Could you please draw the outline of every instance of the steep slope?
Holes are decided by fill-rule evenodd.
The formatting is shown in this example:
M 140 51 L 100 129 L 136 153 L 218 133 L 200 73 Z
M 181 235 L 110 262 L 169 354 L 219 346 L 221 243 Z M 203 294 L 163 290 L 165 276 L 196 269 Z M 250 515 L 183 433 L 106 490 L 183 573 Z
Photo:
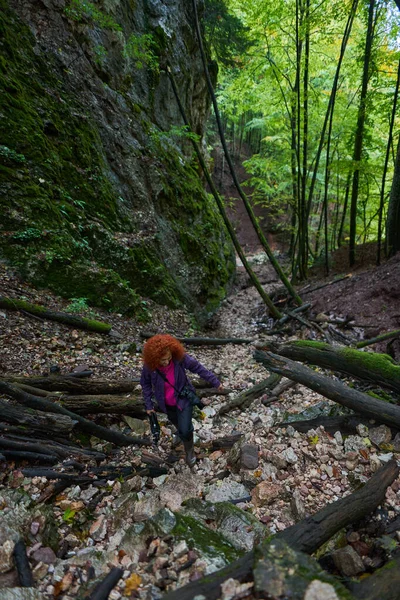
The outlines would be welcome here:
M 26 279 L 70 297 L 86 297 L 91 303 L 140 315 L 143 296 L 173 307 L 183 304 L 203 318 L 220 302 L 234 270 L 233 255 L 214 202 L 205 194 L 166 74 L 162 70 L 168 60 L 174 70 L 183 102 L 195 130 L 201 138 L 207 114 L 208 102 L 189 10 L 184 0 L 130 0 L 90 2 L 83 0 L 0 0 L 0 200 L 3 217 L 0 226 L 0 252 Z

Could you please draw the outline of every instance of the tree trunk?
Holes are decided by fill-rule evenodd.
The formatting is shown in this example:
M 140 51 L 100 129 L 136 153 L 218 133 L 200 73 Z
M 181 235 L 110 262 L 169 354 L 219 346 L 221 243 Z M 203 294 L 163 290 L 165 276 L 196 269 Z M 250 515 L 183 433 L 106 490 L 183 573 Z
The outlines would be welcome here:
M 385 185 L 388 166 L 393 139 L 393 132 L 395 121 L 400 82 L 400 62 L 399 60 L 396 84 L 391 115 L 389 129 L 389 133 L 387 145 L 383 172 L 382 177 L 379 212 L 378 229 L 377 256 L 377 265 L 380 265 L 381 251 L 382 229 L 383 214 L 385 201 Z
M 96 585 L 95 589 L 88 595 L 86 596 L 86 600 L 107 600 L 111 591 L 116 585 L 121 578 L 123 574 L 123 570 L 117 567 L 112 567 L 110 571 L 102 581 Z
M 357 206 L 360 171 L 360 164 L 362 156 L 364 129 L 366 114 L 366 105 L 367 91 L 370 73 L 370 63 L 372 47 L 375 0 L 369 0 L 368 24 L 365 47 L 362 84 L 355 137 L 355 141 L 353 157 L 354 170 L 353 177 L 350 211 L 350 229 L 349 252 L 349 261 L 351 267 L 355 262 L 355 252 L 357 225 Z
M 363 415 L 369 419 L 373 419 L 380 423 L 395 427 L 400 429 L 400 408 L 382 400 L 379 400 L 368 395 L 350 388 L 339 381 L 335 381 L 316 372 L 311 369 L 293 361 L 275 354 L 262 352 L 256 350 L 254 354 L 254 358 L 263 364 L 269 370 L 280 374 L 306 386 L 324 396 Z
M 140 419 L 146 418 L 146 413 L 143 402 L 142 397 L 124 397 L 112 395 L 83 395 L 81 396 L 65 396 L 50 399 L 55 400 L 60 403 L 63 407 L 73 412 L 81 415 L 107 413 L 108 414 L 121 414 L 133 416 Z
M 308 420 L 304 420 L 287 422 L 280 422 L 277 426 L 284 428 L 291 426 L 297 431 L 305 433 L 312 429 L 315 429 L 320 426 L 323 426 L 326 432 L 333 434 L 338 431 L 347 435 L 357 433 L 357 425 L 362 424 L 369 426 L 369 421 L 355 415 L 353 416 L 323 417 L 323 416 Z
M 233 227 L 229 220 L 225 210 L 224 204 L 217 190 L 211 177 L 199 147 L 195 139 L 190 139 L 193 146 L 207 182 L 216 202 L 220 213 L 237 253 L 253 284 L 257 291 L 268 308 L 273 318 L 280 318 L 281 314 L 264 290 L 249 263 L 240 245 Z M 167 73 L 169 77 L 173 90 L 184 124 L 188 127 L 189 131 L 192 131 L 191 127 L 179 97 L 178 91 L 175 82 L 171 69 L 168 67 Z
M 275 257 L 263 233 L 252 207 L 239 182 L 227 147 L 216 98 L 213 88 L 204 51 L 197 11 L 196 0 L 192 2 L 196 31 L 205 75 L 210 96 L 212 101 L 221 142 L 233 182 L 243 202 L 248 215 L 259 240 L 269 259 L 273 268 L 284 285 L 297 304 L 301 305 L 302 301 L 286 276 Z
M 337 347 L 321 342 L 305 341 L 290 342 L 282 345 L 270 345 L 271 349 L 277 354 L 296 361 L 305 362 L 356 377 L 362 380 L 368 380 L 377 385 L 388 388 L 400 393 L 400 367 L 388 355 L 370 352 L 366 352 L 346 347 Z
M 33 377 L 21 377 L 10 375 L 0 376 L 0 381 L 18 385 L 21 383 L 26 384 L 32 387 L 37 387 L 43 390 L 55 392 L 59 391 L 67 392 L 76 395 L 88 395 L 121 394 L 133 392 L 138 384 L 138 380 L 130 379 L 122 379 L 117 381 L 76 379 L 71 377 L 65 376 Z
M 16 567 L 18 575 L 19 582 L 21 587 L 34 587 L 34 580 L 29 562 L 26 551 L 26 547 L 24 542 L 21 538 L 15 545 L 13 554 Z
M 51 320 L 72 326 L 75 328 L 91 331 L 98 333 L 110 333 L 112 327 L 109 324 L 81 317 L 66 313 L 53 311 L 47 309 L 42 306 L 31 304 L 23 300 L 21 300 L 0 296 L 0 308 L 3 308 L 11 310 L 20 310 L 47 320 Z
M 254 342 L 254 339 L 232 338 L 207 338 L 197 337 L 193 338 L 177 337 L 179 341 L 186 345 L 211 346 L 217 346 L 229 344 L 250 344 Z M 157 333 L 141 332 L 140 335 L 142 339 L 148 339 Z
M 218 415 L 222 415 L 240 407 L 242 410 L 246 408 L 257 398 L 263 394 L 265 390 L 270 389 L 277 384 L 280 378 L 277 374 L 273 374 L 266 379 L 246 390 L 240 394 L 230 402 L 220 408 Z
M 55 415 L 49 412 L 27 410 L 19 406 L 15 406 L 3 400 L 0 400 L 0 420 L 17 426 L 20 433 L 25 435 L 28 430 L 31 435 L 35 435 L 36 432 L 41 435 L 53 437 L 58 436 L 68 436 L 76 425 L 77 421 L 69 415 Z
M 294 549 L 308 553 L 312 553 L 328 540 L 338 531 L 350 523 L 356 523 L 363 517 L 374 511 L 385 499 L 386 490 L 398 476 L 400 471 L 395 460 L 391 461 L 377 471 L 365 485 L 350 495 L 329 504 L 313 516 L 307 517 L 295 525 L 287 528 L 278 534 L 279 539 L 283 539 Z
M 140 445 L 152 445 L 149 440 L 127 436 L 98 425 L 62 407 L 47 400 L 33 396 L 20 390 L 16 387 L 0 381 L 0 392 L 4 393 L 12 397 L 19 403 L 34 409 L 57 413 L 62 415 L 66 415 L 77 421 L 77 426 L 83 431 L 104 440 L 109 441 L 119 446 L 124 446 L 137 444 Z
M 400 138 L 397 149 L 394 173 L 390 196 L 389 202 L 387 222 L 387 238 L 388 256 L 393 256 L 396 252 L 400 250 Z

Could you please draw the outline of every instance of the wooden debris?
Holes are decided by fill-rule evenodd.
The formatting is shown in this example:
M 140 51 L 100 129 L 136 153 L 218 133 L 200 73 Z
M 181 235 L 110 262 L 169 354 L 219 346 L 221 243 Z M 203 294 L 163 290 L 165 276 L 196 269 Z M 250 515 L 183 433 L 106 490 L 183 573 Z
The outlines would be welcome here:
M 333 380 L 328 377 L 324 376 L 301 364 L 270 352 L 266 353 L 257 350 L 254 354 L 255 359 L 271 370 L 300 383 L 306 386 L 320 394 L 370 419 L 375 419 L 378 423 L 383 423 L 389 426 L 400 427 L 400 408 L 382 400 L 377 399 L 347 386 L 341 382 Z

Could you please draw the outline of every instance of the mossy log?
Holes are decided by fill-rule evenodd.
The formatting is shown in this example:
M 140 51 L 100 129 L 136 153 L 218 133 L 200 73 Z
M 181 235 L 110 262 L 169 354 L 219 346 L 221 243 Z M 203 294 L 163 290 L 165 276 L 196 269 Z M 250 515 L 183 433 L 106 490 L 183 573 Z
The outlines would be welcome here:
M 400 426 L 400 407 L 375 398 L 351 388 L 340 382 L 320 374 L 301 364 L 284 357 L 268 352 L 267 353 L 257 350 L 254 352 L 254 358 L 263 364 L 269 370 L 277 373 L 304 385 L 322 395 L 368 418 L 398 429 Z
M 279 533 L 263 544 L 265 553 L 265 544 L 273 544 L 277 540 L 282 540 L 295 550 L 299 552 L 313 553 L 325 542 L 342 528 L 360 519 L 375 510 L 383 500 L 387 489 L 399 475 L 400 470 L 395 461 L 392 460 L 377 471 L 363 487 L 345 498 L 331 503 L 311 517 L 304 519 L 295 525 Z M 234 562 L 219 570 L 163 596 L 163 600 L 192 600 L 197 595 L 202 595 L 209 600 L 217 600 L 221 594 L 221 584 L 229 578 L 233 578 L 240 581 L 248 580 L 257 564 L 257 556 L 260 550 L 257 548 L 247 553 Z
M 18 385 L 23 384 L 46 391 L 57 392 L 66 392 L 76 395 L 96 395 L 121 394 L 133 392 L 138 385 L 138 380 L 132 379 L 124 379 L 113 381 L 99 379 L 95 380 L 77 379 L 66 376 L 58 376 L 40 377 L 42 376 L 24 377 L 8 375 L 0 377 L 0 381 L 4 381 L 10 383 Z
M 31 435 L 35 435 L 36 432 L 41 435 L 54 437 L 59 436 L 68 436 L 78 422 L 69 415 L 59 415 L 57 416 L 52 413 L 33 410 L 27 410 L 20 406 L 13 405 L 3 400 L 0 400 L 0 420 L 7 423 L 17 426 L 18 430 L 21 434 L 29 432 Z
M 358 600 L 398 600 L 400 596 L 400 554 L 398 553 L 395 557 L 367 578 L 358 583 L 353 582 L 349 583 L 349 587 L 354 597 Z
M 110 333 L 112 326 L 106 323 L 62 312 L 54 311 L 47 309 L 40 305 L 32 304 L 23 300 L 22 300 L 0 296 L 0 308 L 11 310 L 19 310 L 39 317 L 43 319 L 55 321 L 64 324 L 80 329 L 86 330 L 98 333 Z
M 111 395 L 79 395 L 77 396 L 66 396 L 51 398 L 61 404 L 65 408 L 80 415 L 105 413 L 110 414 L 120 414 L 133 416 L 137 418 L 143 419 L 147 416 L 141 396 L 134 397 L 130 397 Z
M 83 417 L 45 399 L 36 397 L 21 390 L 17 387 L 7 383 L 0 381 L 0 392 L 10 396 L 19 403 L 34 409 L 57 413 L 62 415 L 66 415 L 77 421 L 77 427 L 86 433 L 115 444 L 118 446 L 139 445 L 151 445 L 150 440 L 128 436 L 111 430 L 96 424 L 88 420 Z
M 230 402 L 221 407 L 217 415 L 223 415 L 237 408 L 244 409 L 248 407 L 252 402 L 263 394 L 267 389 L 271 389 L 279 382 L 280 378 L 277 374 L 272 374 L 266 379 L 246 390 L 240 394 Z
M 400 367 L 389 355 L 362 351 L 346 347 L 337 347 L 321 342 L 301 340 L 279 345 L 271 344 L 268 349 L 282 356 L 298 361 L 305 362 L 362 379 L 370 381 L 378 385 L 400 392 Z

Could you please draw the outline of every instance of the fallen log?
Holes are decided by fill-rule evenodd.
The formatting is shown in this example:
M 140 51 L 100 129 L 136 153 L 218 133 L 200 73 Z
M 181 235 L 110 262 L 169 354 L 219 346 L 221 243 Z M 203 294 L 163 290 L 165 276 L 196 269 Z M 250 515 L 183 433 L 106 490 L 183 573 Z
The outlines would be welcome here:
M 53 396 L 50 400 L 55 400 L 60 403 L 63 407 L 75 413 L 83 415 L 90 414 L 100 414 L 100 413 L 129 415 L 143 420 L 147 415 L 144 406 L 143 400 L 141 396 L 131 397 L 111 395 L 83 395 L 81 396 L 63 396 L 55 398 Z
M 22 377 L 10 375 L 0 376 L 0 382 L 2 381 L 16 385 L 25 384 L 35 388 L 37 387 L 44 391 L 59 392 L 67 392 L 76 395 L 96 395 L 121 394 L 133 392 L 137 386 L 139 381 L 138 379 L 123 379 L 115 381 L 103 380 L 91 380 L 68 377 L 69 376 L 29 377 Z
M 135 445 L 133 444 L 151 446 L 152 441 L 141 438 L 131 437 L 98 425 L 88 420 L 83 417 L 45 399 L 36 397 L 21 390 L 17 387 L 0 381 L 0 391 L 10 396 L 20 403 L 33 409 L 57 413 L 62 415 L 66 415 L 77 421 L 77 426 L 83 431 L 97 437 L 108 441 L 120 446 Z
M 121 578 L 123 574 L 123 570 L 117 567 L 113 567 L 110 571 L 102 581 L 96 585 L 95 589 L 91 593 L 84 598 L 87 600 L 107 600 L 111 591 L 115 586 Z
M 303 420 L 288 422 L 281 422 L 276 426 L 284 428 L 291 426 L 297 431 L 305 433 L 311 429 L 315 429 L 318 427 L 323 426 L 328 433 L 333 434 L 337 431 L 347 434 L 354 434 L 357 430 L 357 426 L 362 423 L 368 427 L 370 424 L 368 420 L 355 415 L 353 416 L 323 417 L 323 416 L 308 420 Z
M 399 596 L 400 582 L 400 555 L 398 552 L 395 557 L 367 578 L 358 583 L 350 582 L 349 587 L 354 597 L 359 600 L 398 600 Z
M 349 387 L 339 381 L 335 381 L 314 371 L 308 367 L 284 357 L 268 352 L 267 353 L 256 350 L 254 354 L 254 358 L 263 364 L 269 370 L 275 372 L 304 385 L 324 396 L 368 418 L 387 425 L 390 427 L 400 428 L 400 407 L 372 397 Z
M 311 293 L 318 290 L 335 284 L 339 282 L 349 278 L 352 277 L 352 274 L 348 274 L 346 275 L 338 278 L 326 283 L 322 284 L 310 289 L 304 288 L 301 289 L 299 293 L 303 295 L 307 293 Z
M 53 465 L 60 461 L 57 456 L 53 455 L 38 453 L 23 451 L 12 450 L 8 450 L 2 449 L 2 454 L 8 462 L 9 460 L 15 461 L 39 462 L 43 464 L 49 464 Z
M 254 342 L 254 339 L 232 338 L 214 338 L 192 337 L 176 337 L 180 342 L 187 345 L 198 345 L 215 346 L 231 344 L 250 344 Z M 156 335 L 156 333 L 146 332 L 141 332 L 139 336 L 143 339 L 148 339 Z
M 219 438 L 212 440 L 211 445 L 211 450 L 226 449 L 230 448 L 244 435 L 240 432 L 237 432 L 230 435 Z M 210 443 L 206 443 L 201 447 L 210 447 Z
M 340 529 L 351 523 L 355 523 L 367 514 L 372 512 L 384 501 L 386 490 L 398 476 L 400 471 L 395 460 L 391 460 L 374 474 L 365 485 L 350 495 L 328 505 L 313 516 L 307 517 L 295 525 L 289 527 L 278 534 L 279 538 L 284 540 L 293 548 L 308 553 L 312 553 L 333 536 Z
M 77 420 L 68 415 L 56 416 L 52 413 L 27 410 L 19 406 L 17 407 L 5 401 L 0 399 L 0 419 L 5 422 L 17 426 L 17 431 L 26 434 L 28 428 L 32 436 L 37 432 L 42 435 L 54 437 L 60 435 L 64 435 L 68 436 L 75 427 Z
M 400 392 L 400 368 L 390 356 L 383 354 L 368 352 L 363 352 L 352 348 L 342 347 L 335 347 L 325 343 L 304 340 L 301 340 L 280 345 L 270 344 L 268 349 L 282 356 L 298 361 L 305 362 L 362 379 L 374 382 L 374 384 Z
M 46 454 L 50 456 L 56 456 L 59 458 L 61 458 L 56 449 L 50 450 L 44 445 L 36 443 L 12 440 L 8 438 L 0 437 L 0 448 L 7 450 L 17 450 L 21 452 L 33 452 L 35 453 Z
M 21 587 L 34 587 L 34 580 L 29 562 L 26 551 L 26 547 L 24 541 L 21 539 L 16 542 L 13 553 L 15 563 L 18 575 L 19 582 Z
M 393 459 L 383 467 L 379 469 L 361 489 L 343 499 L 333 502 L 311 517 L 304 519 L 295 525 L 275 535 L 268 543 L 274 544 L 274 540 L 283 540 L 291 547 L 300 552 L 313 553 L 326 541 L 342 528 L 360 519 L 375 510 L 384 499 L 387 487 L 398 477 L 400 470 Z M 221 595 L 221 584 L 229 578 L 233 578 L 239 581 L 244 581 L 251 576 L 258 547 L 249 552 L 234 562 L 219 570 L 163 596 L 163 600 L 192 600 L 197 595 L 202 595 L 209 600 L 217 600 Z
M 55 321 L 80 329 L 91 331 L 98 333 L 110 333 L 112 326 L 109 324 L 91 319 L 77 316 L 67 313 L 49 310 L 42 306 L 29 303 L 24 300 L 17 299 L 0 296 L 0 308 L 11 310 L 20 310 L 39 317 L 42 319 Z
M 246 390 L 228 403 L 221 407 L 218 413 L 218 416 L 225 414 L 237 408 L 245 409 L 256 399 L 262 395 L 268 389 L 270 389 L 276 385 L 280 379 L 279 375 L 273 374 L 266 379 Z
M 63 459 L 73 457 L 71 460 L 75 458 L 80 458 L 88 460 L 94 460 L 98 461 L 103 460 L 107 457 L 105 454 L 91 449 L 69 444 L 62 444 L 56 441 L 46 439 L 42 438 L 40 441 L 40 447 L 45 448 L 51 453 L 53 453 Z M 0 439 L 3 440 L 19 443 L 26 443 L 30 444 L 37 443 L 37 439 L 35 439 L 21 435 L 5 434 L 3 433 Z
M 400 337 L 400 330 L 395 330 L 388 332 L 372 338 L 358 342 L 356 345 L 357 348 L 361 348 L 378 343 L 384 341 L 388 339 Z

